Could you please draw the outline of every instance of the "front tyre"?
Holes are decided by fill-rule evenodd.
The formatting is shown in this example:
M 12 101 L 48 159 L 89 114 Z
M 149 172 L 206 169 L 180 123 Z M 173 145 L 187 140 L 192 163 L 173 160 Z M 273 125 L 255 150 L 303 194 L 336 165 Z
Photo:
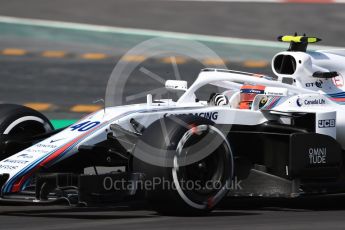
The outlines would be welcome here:
M 12 104 L 0 104 L 0 160 L 5 158 L 29 146 L 25 146 L 25 143 L 30 141 L 33 137 L 46 133 L 53 130 L 53 127 L 49 120 L 42 114 L 30 108 L 24 106 Z M 21 145 L 14 144 L 8 147 L 10 141 L 15 141 L 21 143 Z
M 146 177 L 146 182 L 144 183 L 148 201 L 155 210 L 163 214 L 174 215 L 202 215 L 207 213 L 213 209 L 227 194 L 231 186 L 231 182 L 234 167 L 233 162 L 233 156 L 229 142 L 222 132 L 209 120 L 203 118 L 190 115 L 184 115 L 180 116 L 171 116 L 160 119 L 147 128 L 143 134 L 134 151 L 133 166 L 133 171 L 144 173 Z

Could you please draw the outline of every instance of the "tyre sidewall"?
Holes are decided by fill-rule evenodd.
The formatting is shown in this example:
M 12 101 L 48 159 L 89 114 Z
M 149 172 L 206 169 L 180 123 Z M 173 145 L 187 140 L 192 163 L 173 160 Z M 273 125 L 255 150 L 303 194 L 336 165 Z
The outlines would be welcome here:
M 167 155 L 175 151 L 168 151 L 171 150 L 176 150 L 177 145 L 182 136 L 188 131 L 188 128 L 181 125 L 177 125 L 174 119 L 170 119 L 167 117 L 155 122 L 151 126 L 146 129 L 141 141 L 144 143 L 152 145 L 156 150 L 169 161 L 171 161 L 172 157 Z M 181 193 L 175 190 L 168 189 L 166 188 L 167 184 L 161 184 L 154 187 L 149 191 L 147 191 L 147 199 L 157 211 L 164 214 L 183 215 L 202 215 L 207 213 L 216 206 L 216 201 L 202 209 L 197 209 L 187 204 L 181 197 Z M 134 157 L 133 162 L 133 170 L 144 171 L 147 180 L 153 180 L 153 178 L 160 178 L 161 181 L 168 181 L 169 183 L 174 181 L 173 174 L 173 167 L 162 167 L 150 164 Z M 205 125 L 214 126 L 213 122 L 207 119 L 196 116 L 188 115 L 176 116 L 185 123 L 192 126 Z M 166 143 L 164 135 L 160 135 L 161 125 L 162 121 L 164 123 L 166 130 L 166 134 L 170 140 L 170 145 L 166 147 Z M 227 183 L 231 182 L 233 166 L 232 152 L 229 158 L 229 163 L 231 168 L 231 174 Z M 135 151 L 141 148 L 143 146 L 139 141 Z M 134 152 L 134 156 L 141 153 L 138 150 L 138 154 Z M 172 162 L 166 162 L 167 165 L 171 165 Z M 228 192 L 225 190 L 224 194 Z

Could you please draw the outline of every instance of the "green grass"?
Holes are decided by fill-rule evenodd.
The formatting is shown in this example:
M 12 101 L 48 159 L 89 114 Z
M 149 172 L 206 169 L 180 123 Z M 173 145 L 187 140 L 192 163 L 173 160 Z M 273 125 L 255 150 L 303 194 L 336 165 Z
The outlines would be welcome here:
M 77 121 L 78 120 L 51 120 L 51 122 L 55 129 L 63 128 L 69 126 Z

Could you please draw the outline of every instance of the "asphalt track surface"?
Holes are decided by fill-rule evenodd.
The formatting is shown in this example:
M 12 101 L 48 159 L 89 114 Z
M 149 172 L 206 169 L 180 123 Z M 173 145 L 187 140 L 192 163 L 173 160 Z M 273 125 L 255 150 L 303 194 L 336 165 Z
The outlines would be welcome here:
M 1 229 L 45 229 L 49 230 L 72 229 L 170 229 L 256 229 L 260 230 L 273 229 L 279 230 L 292 229 L 314 230 L 323 229 L 344 229 L 344 211 L 342 210 L 344 202 L 344 198 L 337 198 L 328 199 L 318 198 L 305 201 L 287 201 L 281 200 L 271 201 L 225 200 L 223 205 L 206 217 L 185 217 L 159 216 L 153 211 L 149 209 L 148 205 L 143 202 L 129 203 L 120 204 L 116 206 L 100 208 L 75 208 L 56 206 L 1 206 L 0 211 Z
M 23 7 L 22 0 L 0 0 L 0 15 L 28 18 L 48 19 L 52 20 L 67 21 L 104 25 L 161 30 L 212 35 L 273 40 L 279 35 L 296 32 L 305 33 L 323 38 L 324 44 L 335 46 L 345 46 L 344 39 L 345 34 L 343 24 L 345 20 L 345 4 L 286 4 L 252 3 L 202 2 L 182 2 L 170 0 L 72 0 L 47 1 L 43 0 L 31 0 Z
M 340 5 L 273 4 L 205 3 L 186 3 L 162 1 L 113 1 L 107 0 L 95 1 L 67 0 L 53 1 L 33 0 L 24 7 L 22 1 L 14 0 L 8 1 L 0 0 L 0 15 L 45 19 L 150 29 L 261 39 L 273 39 L 276 35 L 294 31 L 304 32 L 317 35 L 323 38 L 328 45 L 344 46 L 343 31 L 345 5 Z M 105 208 L 76 208 L 55 206 L 49 207 L 23 206 L 0 206 L 0 229 L 150 229 L 283 229 L 344 229 L 345 223 L 344 197 L 322 198 L 318 197 L 306 200 L 259 200 L 261 201 L 227 199 L 221 206 L 207 217 L 171 217 L 159 216 L 144 203 L 127 203 Z M 49 59 L 38 57 L 16 57 L 0 56 L 0 101 L 23 103 L 30 101 L 47 101 L 67 106 L 76 103 L 88 103 L 104 97 L 104 90 L 109 76 L 117 59 L 99 61 L 72 59 Z M 144 66 L 165 78 L 171 78 L 173 71 L 171 65 L 164 65 L 149 60 Z M 190 80 L 196 75 L 202 66 L 198 63 L 190 63 L 179 66 L 183 76 Z M 234 63 L 227 67 L 235 69 L 270 74 L 270 68 L 245 68 Z M 58 111 L 46 114 L 51 118 L 77 118 L 82 115 Z M 128 87 L 128 93 L 134 93 L 140 85 Z M 13 47 L 19 45 L 13 40 Z

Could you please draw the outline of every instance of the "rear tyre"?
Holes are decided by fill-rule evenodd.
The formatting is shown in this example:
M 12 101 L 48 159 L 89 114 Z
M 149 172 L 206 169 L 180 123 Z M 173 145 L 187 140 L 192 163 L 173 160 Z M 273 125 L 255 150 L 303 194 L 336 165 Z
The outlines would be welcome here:
M 30 140 L 35 136 L 40 135 L 53 130 L 53 127 L 49 120 L 42 114 L 30 108 L 24 106 L 12 104 L 0 104 L 0 159 L 3 159 L 21 150 L 26 147 L 25 145 L 15 146 L 8 148 L 8 142 L 12 140 L 17 141 L 23 143 Z
M 233 174 L 233 155 L 228 140 L 219 129 L 215 127 L 212 121 L 200 117 L 189 115 L 184 115 L 180 116 L 171 116 L 163 118 L 155 122 L 146 129 L 136 147 L 134 151 L 133 166 L 133 171 L 144 173 L 146 180 L 144 184 L 147 199 L 154 209 L 160 213 L 166 215 L 190 216 L 193 215 L 203 215 L 214 209 L 219 202 L 226 196 L 231 186 L 231 181 Z

